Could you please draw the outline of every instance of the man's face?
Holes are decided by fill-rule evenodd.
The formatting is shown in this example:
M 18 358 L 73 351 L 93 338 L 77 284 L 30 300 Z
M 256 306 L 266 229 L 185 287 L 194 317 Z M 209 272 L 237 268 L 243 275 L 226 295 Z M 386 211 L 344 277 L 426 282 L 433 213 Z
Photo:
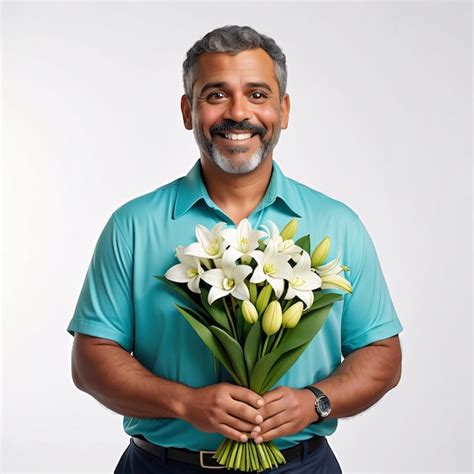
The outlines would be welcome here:
M 263 50 L 259 48 L 232 55 L 225 53 L 204 53 L 199 57 L 197 79 L 193 86 L 193 100 L 191 108 L 188 99 L 184 96 L 181 104 L 186 128 L 193 129 L 196 141 L 203 157 L 211 160 L 225 172 L 235 174 L 249 173 L 258 167 L 263 160 L 272 156 L 272 151 L 278 141 L 281 129 L 288 126 L 289 98 L 287 94 L 280 102 L 279 87 L 275 76 L 273 62 L 270 56 Z

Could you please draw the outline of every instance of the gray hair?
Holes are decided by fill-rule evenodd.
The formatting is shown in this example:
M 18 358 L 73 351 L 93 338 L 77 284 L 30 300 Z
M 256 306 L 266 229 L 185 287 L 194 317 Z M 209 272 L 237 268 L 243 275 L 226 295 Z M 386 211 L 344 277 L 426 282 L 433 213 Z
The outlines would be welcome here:
M 285 55 L 281 49 L 272 38 L 259 33 L 252 28 L 248 26 L 227 25 L 216 29 L 206 34 L 203 38 L 199 40 L 188 50 L 185 61 L 183 63 L 183 81 L 185 93 L 190 100 L 192 100 L 192 90 L 197 74 L 197 64 L 200 55 L 206 52 L 221 52 L 233 54 L 237 54 L 243 51 L 256 48 L 261 48 L 266 51 L 273 61 L 276 78 L 279 85 L 280 93 L 280 99 L 285 95 L 287 83 L 287 72 Z

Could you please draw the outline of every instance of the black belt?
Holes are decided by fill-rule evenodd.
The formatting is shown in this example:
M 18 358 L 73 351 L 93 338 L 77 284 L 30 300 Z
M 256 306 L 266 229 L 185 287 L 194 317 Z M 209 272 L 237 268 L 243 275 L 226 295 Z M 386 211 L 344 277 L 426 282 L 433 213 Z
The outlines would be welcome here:
M 211 458 L 216 451 L 194 451 L 178 448 L 166 448 L 149 442 L 134 435 L 131 439 L 136 446 L 151 454 L 164 459 L 186 463 L 199 466 L 203 468 L 214 469 L 222 469 L 227 467 L 218 464 L 217 459 Z M 281 451 L 287 462 L 289 462 L 297 458 L 302 459 L 304 445 L 306 442 L 308 453 L 317 449 L 324 441 L 325 437 L 315 435 L 314 437 L 299 444 Z

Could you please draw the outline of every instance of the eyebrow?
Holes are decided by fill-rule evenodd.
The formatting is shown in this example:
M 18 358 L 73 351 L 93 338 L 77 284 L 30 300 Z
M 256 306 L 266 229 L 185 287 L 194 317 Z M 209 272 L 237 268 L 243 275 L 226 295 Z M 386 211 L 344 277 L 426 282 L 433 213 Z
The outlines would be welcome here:
M 206 91 L 210 89 L 216 88 L 220 88 L 224 87 L 229 84 L 225 82 L 213 82 L 203 85 L 205 86 L 201 89 L 200 94 L 202 94 Z M 272 93 L 273 92 L 270 86 L 270 85 L 265 82 L 250 82 L 245 84 L 246 87 L 258 88 L 267 89 L 268 91 Z

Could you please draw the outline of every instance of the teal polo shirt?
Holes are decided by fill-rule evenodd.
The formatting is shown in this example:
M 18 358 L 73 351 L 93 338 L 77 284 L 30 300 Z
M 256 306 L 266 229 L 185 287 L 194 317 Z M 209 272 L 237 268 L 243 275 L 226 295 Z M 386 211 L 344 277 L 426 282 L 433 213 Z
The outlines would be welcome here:
M 149 370 L 158 376 L 193 387 L 201 387 L 230 379 L 222 367 L 216 370 L 214 357 L 187 322 L 175 308 L 178 298 L 153 276 L 162 275 L 176 262 L 175 248 L 195 241 L 195 227 L 198 223 L 210 228 L 222 221 L 234 227 L 231 220 L 210 198 L 202 178 L 200 162 L 198 161 L 187 175 L 127 203 L 114 212 L 105 226 L 97 243 L 73 317 L 67 329 L 72 334 L 77 332 L 115 341 Z M 285 176 L 274 161 L 270 183 L 261 202 L 248 218 L 254 229 L 271 219 L 280 229 L 293 217 L 300 218 L 297 237 L 310 234 L 313 247 L 326 236 L 330 236 L 332 243 L 328 259 L 334 258 L 341 252 L 341 262 L 351 268 L 343 276 L 352 283 L 353 291 L 334 305 L 323 327 L 298 360 L 275 386 L 304 387 L 328 376 L 341 364 L 341 358 L 366 345 L 399 334 L 402 329 L 391 299 L 372 240 L 357 215 L 346 205 Z M 124 429 L 130 436 L 140 434 L 155 444 L 198 450 L 212 450 L 217 448 L 223 438 L 220 434 L 204 433 L 181 419 L 144 419 L 125 416 L 123 421 Z M 336 430 L 338 420 L 332 419 L 318 425 L 310 425 L 299 433 L 276 440 L 276 445 L 283 450 L 317 434 L 329 436 Z

